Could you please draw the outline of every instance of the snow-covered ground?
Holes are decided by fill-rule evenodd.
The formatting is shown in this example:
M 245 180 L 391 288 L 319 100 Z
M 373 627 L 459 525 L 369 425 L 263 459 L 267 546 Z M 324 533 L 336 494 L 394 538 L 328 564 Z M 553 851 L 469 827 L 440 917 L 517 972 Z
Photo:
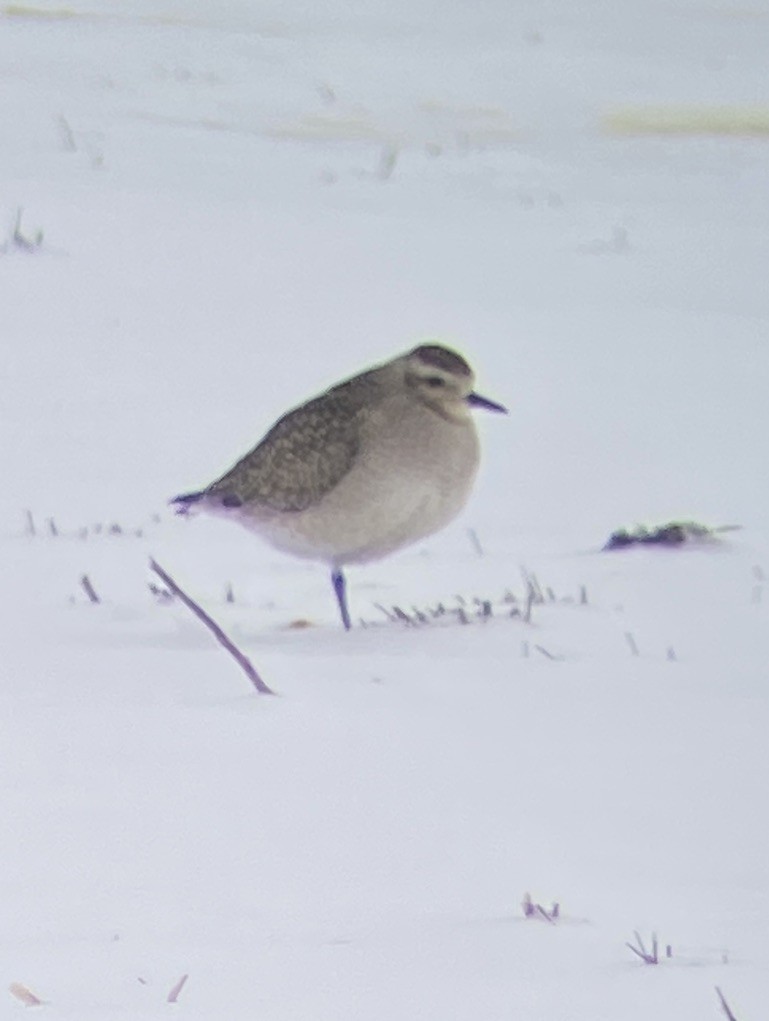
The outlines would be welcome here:
M 259 1018 L 269 1021 L 702 1021 L 723 1016 L 717 985 L 739 1021 L 760 1021 L 769 1002 L 768 625 L 769 161 L 769 2 L 725 0 L 546 0 L 302 2 L 87 0 L 63 6 L 33 3 L 0 7 L 1 294 L 0 505 L 1 894 L 0 985 L 23 984 L 56 1019 Z M 467 513 L 443 534 L 386 561 L 349 571 L 353 615 L 372 625 L 341 633 L 324 569 L 285 558 L 223 522 L 175 520 L 166 499 L 208 481 L 251 446 L 281 412 L 341 378 L 433 336 L 462 350 L 477 369 L 479 390 L 511 407 L 509 418 L 483 417 L 484 468 Z M 280 697 L 261 697 L 183 605 L 160 603 L 149 590 L 151 554 L 200 600 L 248 654 Z M 615 527 L 680 517 L 744 527 L 700 548 L 600 553 Z M 377 606 L 421 607 L 493 599 L 492 620 L 410 627 L 387 621 Z M 510 614 L 505 592 L 523 597 L 522 567 L 552 591 L 527 624 Z M 646 965 L 625 946 L 635 931 L 673 949 L 657 966 Z M 0 1018 L 26 1011 L 18 988 L 0 1000 Z M 525 893 L 560 917 L 524 917 Z M 102 602 L 90 604 L 79 580 L 86 573 Z M 182 975 L 190 975 L 174 1007 L 165 1000 Z

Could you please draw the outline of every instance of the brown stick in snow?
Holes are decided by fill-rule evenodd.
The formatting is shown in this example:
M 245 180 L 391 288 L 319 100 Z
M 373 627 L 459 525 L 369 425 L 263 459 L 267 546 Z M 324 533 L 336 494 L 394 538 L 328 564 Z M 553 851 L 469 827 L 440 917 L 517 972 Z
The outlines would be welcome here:
M 80 583 L 86 594 L 89 600 L 93 604 L 99 604 L 101 600 L 95 590 L 87 574 L 83 574 L 80 579 Z
M 27 1007 L 41 1006 L 44 1002 L 38 997 L 27 987 L 21 983 L 14 982 L 9 987 L 9 991 L 14 997 L 20 1001 Z
M 533 647 L 547 658 L 553 661 L 557 661 L 560 657 L 552 653 L 544 647 L 538 644 Z
M 209 629 L 216 639 L 233 657 L 238 663 L 257 691 L 261 694 L 275 694 L 262 679 L 251 662 L 235 645 L 216 622 L 189 596 L 183 591 L 173 579 L 154 559 L 150 559 L 150 568 L 196 617 Z
M 639 650 L 633 634 L 627 631 L 624 636 L 632 655 L 635 657 L 639 657 Z
M 188 974 L 184 974 L 175 984 L 170 991 L 167 997 L 167 1003 L 176 1003 L 181 992 L 188 978 Z
M 715 987 L 718 996 L 724 1013 L 728 1019 L 728 1021 L 738 1021 L 731 1010 L 720 988 L 719 987 Z
M 638 931 L 634 931 L 637 945 L 626 942 L 626 946 L 646 964 L 655 965 L 659 964 L 658 947 L 658 942 L 656 934 L 652 934 L 652 948 L 651 953 L 647 951 L 644 943 Z

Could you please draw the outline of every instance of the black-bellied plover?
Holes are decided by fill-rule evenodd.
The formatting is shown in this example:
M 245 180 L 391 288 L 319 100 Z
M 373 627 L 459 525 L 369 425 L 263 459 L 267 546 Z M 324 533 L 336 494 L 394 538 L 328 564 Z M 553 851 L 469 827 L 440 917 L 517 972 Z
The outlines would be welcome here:
M 448 524 L 465 505 L 479 465 L 479 441 L 471 413 L 473 406 L 503 413 L 506 408 L 473 392 L 474 374 L 464 358 L 442 345 L 425 344 L 339 384 L 281 417 L 259 444 L 216 481 L 200 491 L 178 496 L 172 501 L 183 514 L 193 507 L 237 521 L 283 552 L 328 564 L 344 628 L 351 627 L 343 566 L 375 560 L 426 537 Z

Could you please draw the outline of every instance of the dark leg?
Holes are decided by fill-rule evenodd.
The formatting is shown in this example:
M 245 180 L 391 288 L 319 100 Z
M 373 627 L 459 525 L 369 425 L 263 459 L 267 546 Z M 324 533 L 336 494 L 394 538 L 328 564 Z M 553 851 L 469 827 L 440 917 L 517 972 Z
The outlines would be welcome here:
M 336 596 L 344 628 L 347 630 L 351 630 L 351 623 L 346 596 L 346 582 L 341 569 L 335 569 L 332 573 L 332 582 Z

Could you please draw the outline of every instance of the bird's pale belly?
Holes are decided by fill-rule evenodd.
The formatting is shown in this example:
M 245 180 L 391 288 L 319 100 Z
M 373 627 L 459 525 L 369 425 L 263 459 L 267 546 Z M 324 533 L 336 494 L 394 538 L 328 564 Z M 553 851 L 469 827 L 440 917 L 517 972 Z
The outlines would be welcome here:
M 442 528 L 461 511 L 469 495 L 478 465 L 477 440 L 473 429 L 455 438 L 450 451 L 443 450 L 435 459 L 421 458 L 394 474 L 391 463 L 363 459 L 316 505 L 299 512 L 238 513 L 239 521 L 278 549 L 291 554 L 340 566 L 377 559 L 430 535 Z

